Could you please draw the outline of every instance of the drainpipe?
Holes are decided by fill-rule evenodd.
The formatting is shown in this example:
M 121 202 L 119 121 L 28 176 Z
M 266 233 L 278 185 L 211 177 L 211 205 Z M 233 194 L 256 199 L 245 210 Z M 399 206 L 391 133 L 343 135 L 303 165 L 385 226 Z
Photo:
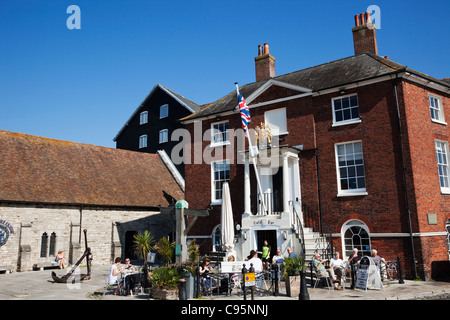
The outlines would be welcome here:
M 402 158 L 403 176 L 405 189 L 405 193 L 407 206 L 408 215 L 411 246 L 413 258 L 414 272 L 414 276 L 416 280 L 418 278 L 417 271 L 415 254 L 415 250 L 413 238 L 412 227 L 411 214 L 409 197 L 407 181 L 406 170 L 403 139 L 401 121 L 397 89 L 398 73 L 396 73 L 396 78 L 393 82 L 394 93 L 395 95 L 397 112 L 399 129 L 400 133 L 401 152 Z
M 317 174 L 318 192 L 319 211 L 320 227 L 320 231 L 321 235 L 323 235 L 323 231 L 322 212 L 321 193 L 320 175 L 319 164 L 319 153 L 318 148 L 315 148 L 316 165 L 317 169 Z

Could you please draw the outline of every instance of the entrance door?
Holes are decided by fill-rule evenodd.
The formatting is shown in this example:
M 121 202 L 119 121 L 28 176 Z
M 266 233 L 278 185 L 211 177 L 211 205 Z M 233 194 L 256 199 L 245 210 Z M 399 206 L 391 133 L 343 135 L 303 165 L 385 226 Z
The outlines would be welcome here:
M 257 251 L 262 251 L 262 248 L 264 244 L 264 240 L 268 240 L 267 241 L 271 248 L 270 257 L 272 257 L 276 252 L 276 248 L 278 247 L 277 238 L 277 231 L 275 230 L 258 230 L 257 232 L 256 230 L 257 246 Z
M 125 255 L 124 260 L 125 258 L 129 258 L 132 260 L 138 259 L 134 249 L 134 236 L 139 232 L 135 231 L 127 231 L 125 234 Z

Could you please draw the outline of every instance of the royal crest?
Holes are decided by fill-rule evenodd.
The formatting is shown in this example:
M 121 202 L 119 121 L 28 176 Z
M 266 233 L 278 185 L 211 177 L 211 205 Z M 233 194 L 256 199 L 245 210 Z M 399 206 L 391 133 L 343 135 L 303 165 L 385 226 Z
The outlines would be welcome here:
M 0 246 L 3 246 L 7 242 L 10 235 L 10 234 L 14 233 L 14 230 L 11 224 L 4 220 L 0 219 Z

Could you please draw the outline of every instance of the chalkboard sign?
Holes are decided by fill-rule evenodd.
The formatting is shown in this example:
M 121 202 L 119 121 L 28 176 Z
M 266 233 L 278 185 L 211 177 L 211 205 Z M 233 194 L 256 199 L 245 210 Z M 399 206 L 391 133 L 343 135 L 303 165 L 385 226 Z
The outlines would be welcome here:
M 357 280 L 356 278 L 355 288 L 364 290 L 371 289 L 383 289 L 383 287 L 379 271 L 376 266 L 374 262 L 370 257 L 364 256 L 360 261 L 358 267 Z

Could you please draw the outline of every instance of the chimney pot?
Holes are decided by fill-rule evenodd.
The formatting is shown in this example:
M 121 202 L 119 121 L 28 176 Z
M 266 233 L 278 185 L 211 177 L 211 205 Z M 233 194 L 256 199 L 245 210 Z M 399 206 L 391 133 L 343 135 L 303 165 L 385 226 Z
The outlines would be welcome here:
M 366 14 L 362 13 L 360 14 L 361 24 L 361 25 L 365 25 L 366 24 L 365 19 L 365 15 Z
M 360 15 L 356 15 L 354 16 L 355 22 L 355 27 L 358 27 L 360 25 L 359 16 Z
M 370 12 L 365 12 L 365 15 L 366 23 L 371 23 L 371 16 Z
M 258 48 L 258 56 L 264 55 L 263 54 L 263 45 L 259 45 Z
M 270 44 L 266 43 L 264 45 L 264 54 L 268 54 L 269 52 L 269 45 Z

